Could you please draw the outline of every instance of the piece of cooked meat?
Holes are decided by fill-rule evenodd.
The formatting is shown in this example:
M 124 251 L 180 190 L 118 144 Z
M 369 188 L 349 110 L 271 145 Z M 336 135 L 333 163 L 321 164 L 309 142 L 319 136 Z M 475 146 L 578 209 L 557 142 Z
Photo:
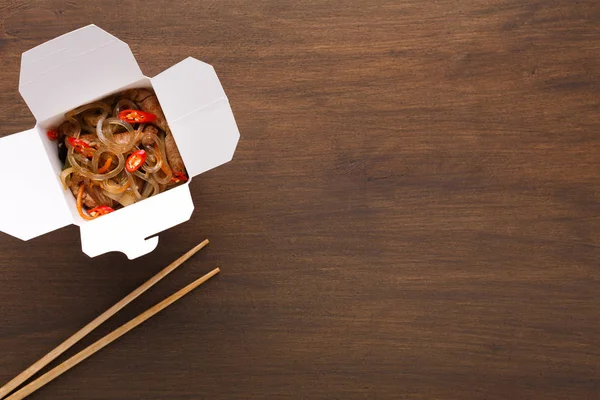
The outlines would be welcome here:
M 124 98 L 131 100 L 135 102 L 139 102 L 144 100 L 148 97 L 155 95 L 153 91 L 149 89 L 143 88 L 139 88 L 135 89 L 130 89 L 126 91 L 119 97 Z
M 155 126 L 151 125 L 146 125 L 143 130 L 143 134 L 151 134 L 158 135 L 159 131 Z M 154 141 L 150 139 L 148 139 L 144 137 L 142 140 L 142 144 L 148 146 L 155 142 Z
M 76 199 L 78 192 L 81 182 L 83 181 L 83 177 L 77 173 L 73 173 L 70 179 L 69 186 Z M 83 203 L 86 207 L 90 208 L 94 208 L 98 206 L 96 202 L 91 196 L 86 188 L 83 195 Z
M 82 114 L 84 122 L 93 128 L 97 126 L 99 120 L 102 116 L 102 113 L 98 113 L 97 110 L 90 110 Z
M 66 120 L 58 127 L 58 131 L 61 136 L 73 136 L 76 130 L 76 126 L 72 123 L 70 121 Z
M 183 161 L 172 134 L 167 134 L 165 138 L 165 147 L 167 158 L 172 170 L 175 172 L 179 172 L 184 173 L 185 171 L 185 167 Z
M 154 92 L 148 89 L 131 89 L 124 93 L 123 97 L 131 100 L 137 103 L 142 111 L 143 111 L 155 114 L 157 118 L 153 123 L 163 131 L 168 132 L 168 128 L 164 114 L 157 98 Z

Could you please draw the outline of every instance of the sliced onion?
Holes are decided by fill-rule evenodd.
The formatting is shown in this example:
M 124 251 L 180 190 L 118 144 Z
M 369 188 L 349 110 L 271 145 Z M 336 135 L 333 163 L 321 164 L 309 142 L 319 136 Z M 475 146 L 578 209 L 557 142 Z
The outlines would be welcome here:
M 102 190 L 103 195 L 113 200 L 114 201 L 119 202 L 122 197 L 123 197 L 123 193 L 117 194 L 108 192 L 103 189 Z
M 124 206 L 125 207 L 135 203 L 136 201 L 135 197 L 131 191 L 132 190 L 126 190 L 128 191 L 124 192 L 120 199 L 118 200 L 120 204 Z

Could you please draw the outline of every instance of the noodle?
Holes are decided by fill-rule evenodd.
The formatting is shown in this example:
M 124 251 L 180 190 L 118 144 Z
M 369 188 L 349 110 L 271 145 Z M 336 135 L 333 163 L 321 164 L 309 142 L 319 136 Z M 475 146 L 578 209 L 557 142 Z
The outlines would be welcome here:
M 65 163 L 60 179 L 62 186 L 66 189 L 70 187 L 76 198 L 77 210 L 81 217 L 87 220 L 101 215 L 102 208 L 123 207 L 156 195 L 179 183 L 181 175 L 186 179 L 185 171 L 177 171 L 176 179 L 167 154 L 166 136 L 171 134 L 163 119 L 158 123 L 156 114 L 146 112 L 143 105 L 128 91 L 79 107 L 65 114 L 66 121 L 59 127 L 59 146 L 63 148 L 62 159 Z M 149 89 L 138 89 L 137 93 L 144 91 L 150 96 L 155 96 Z M 88 213 L 84 207 L 97 208 Z
M 66 180 L 74 171 L 74 167 L 70 167 L 63 170 L 60 175 L 60 179 L 64 189 L 66 190 L 68 186 Z

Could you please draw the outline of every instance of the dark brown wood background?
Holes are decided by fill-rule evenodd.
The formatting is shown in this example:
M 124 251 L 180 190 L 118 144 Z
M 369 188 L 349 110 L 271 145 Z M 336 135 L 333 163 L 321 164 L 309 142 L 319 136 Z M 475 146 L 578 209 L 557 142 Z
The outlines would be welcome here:
M 30 128 L 35 122 L 18 93 L 20 54 L 40 43 L 92 22 L 129 43 L 145 74 L 152 76 L 190 55 L 214 65 L 231 102 L 242 136 L 234 161 L 199 177 L 191 185 L 197 208 L 191 221 L 161 234 L 158 250 L 133 262 L 116 253 L 90 259 L 81 252 L 78 229 L 72 226 L 26 243 L 0 234 L 0 382 L 6 381 L 203 238 L 211 238 L 211 246 L 81 344 L 81 348 L 216 265 L 222 267 L 222 275 L 35 394 L 32 399 L 527 399 L 599 399 L 600 385 L 600 2 L 561 0 L 232 1 L 136 2 L 112 1 L 78 2 L 2 0 L 0 4 L 0 137 Z M 2 195 L 10 195 L 10 184 L 2 181 Z

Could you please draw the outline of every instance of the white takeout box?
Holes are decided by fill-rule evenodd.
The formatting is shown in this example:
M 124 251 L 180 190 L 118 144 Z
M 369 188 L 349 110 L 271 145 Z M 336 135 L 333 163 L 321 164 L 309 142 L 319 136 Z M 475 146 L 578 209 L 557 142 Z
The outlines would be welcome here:
M 152 78 L 143 75 L 128 45 L 94 25 L 89 25 L 35 47 L 22 55 L 19 91 L 37 120 L 35 127 L 0 139 L 0 180 L 4 188 L 0 196 L 0 230 L 23 240 L 27 240 L 71 224 L 79 225 L 83 252 L 92 257 L 112 251 L 124 252 L 130 260 L 153 251 L 159 242 L 156 234 L 190 219 L 194 207 L 189 189 L 191 178 L 231 160 L 239 139 L 239 132 L 226 95 L 212 66 L 190 57 Z M 63 190 L 59 176 L 63 164 L 58 158 L 56 142 L 50 141 L 45 134 L 48 129 L 57 127 L 64 119 L 64 113 L 79 106 L 127 89 L 151 86 L 155 91 L 190 176 L 190 180 L 185 184 L 91 221 L 85 221 L 77 214 L 75 198 L 70 190 Z

